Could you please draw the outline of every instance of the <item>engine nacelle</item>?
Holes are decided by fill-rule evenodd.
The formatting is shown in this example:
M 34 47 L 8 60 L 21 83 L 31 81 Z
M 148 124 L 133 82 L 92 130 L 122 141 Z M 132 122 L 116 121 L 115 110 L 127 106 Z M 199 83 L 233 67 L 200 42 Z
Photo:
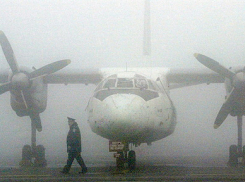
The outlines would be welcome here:
M 19 78 L 28 78 L 28 72 L 32 71 L 26 68 L 22 68 L 22 74 L 21 72 L 16 75 L 9 75 L 9 80 L 15 81 L 16 85 L 12 85 L 14 86 L 10 89 L 10 103 L 12 108 L 16 113 L 19 116 L 27 116 L 32 112 L 39 113 L 43 112 L 46 108 L 47 104 L 47 84 L 44 84 L 43 79 L 42 77 L 39 77 L 31 81 L 24 79 L 24 81 L 18 82 Z M 17 89 L 18 86 L 22 88 L 21 90 Z M 25 99 L 22 98 L 24 97 Z

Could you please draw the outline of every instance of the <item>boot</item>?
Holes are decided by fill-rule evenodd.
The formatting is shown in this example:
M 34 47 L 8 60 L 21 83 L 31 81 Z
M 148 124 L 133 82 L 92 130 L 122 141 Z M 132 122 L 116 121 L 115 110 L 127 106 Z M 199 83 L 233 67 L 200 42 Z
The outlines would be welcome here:
M 60 172 L 64 174 L 69 174 L 70 167 L 66 165 L 65 165 L 62 171 Z
M 81 172 L 78 173 L 80 174 L 85 174 L 87 171 L 87 167 L 83 167 L 81 171 Z

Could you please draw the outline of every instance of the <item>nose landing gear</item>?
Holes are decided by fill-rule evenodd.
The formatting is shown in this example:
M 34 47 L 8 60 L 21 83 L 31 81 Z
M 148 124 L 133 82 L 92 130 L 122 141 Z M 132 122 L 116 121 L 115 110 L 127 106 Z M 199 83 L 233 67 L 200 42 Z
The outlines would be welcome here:
M 125 151 L 117 152 L 116 159 L 116 163 L 117 169 L 122 170 L 120 169 L 124 169 L 124 164 L 126 163 L 128 164 L 128 168 L 130 171 L 135 169 L 136 165 L 136 155 L 135 151 L 131 150 L 129 151 Z
M 114 154 L 114 156 L 116 159 L 116 166 L 118 170 L 120 170 L 124 169 L 124 164 L 127 163 L 128 165 L 129 170 L 134 170 L 136 166 L 136 155 L 135 151 L 131 150 L 129 152 L 129 143 L 117 142 L 115 142 L 109 141 L 109 151 L 112 152 L 118 152 Z
M 135 151 L 131 150 L 130 152 L 129 150 L 128 157 L 128 166 L 130 170 L 134 170 L 136 166 L 136 155 Z

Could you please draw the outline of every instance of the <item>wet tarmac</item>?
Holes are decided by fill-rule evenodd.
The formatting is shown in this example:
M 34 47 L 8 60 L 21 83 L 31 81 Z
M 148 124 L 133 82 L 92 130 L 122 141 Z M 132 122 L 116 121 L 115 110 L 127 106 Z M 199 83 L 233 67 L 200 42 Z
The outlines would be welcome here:
M 245 168 L 213 167 L 189 167 L 167 166 L 138 166 L 134 171 L 130 171 L 126 169 L 120 170 L 116 170 L 116 168 L 110 167 L 92 167 L 88 168 L 88 172 L 85 174 L 79 174 L 80 168 L 76 167 L 72 168 L 69 174 L 64 174 L 60 173 L 62 168 L 2 168 L 0 171 L 0 181 L 245 181 Z
M 121 170 L 117 170 L 114 165 L 109 165 L 106 162 L 105 165 L 98 164 L 98 168 L 94 163 L 93 165 L 89 164 L 88 167 L 88 172 L 85 174 L 79 174 L 80 168 L 75 164 L 71 169 L 70 174 L 63 174 L 59 172 L 62 170 L 62 166 L 56 167 L 36 168 L 3 167 L 0 168 L 0 181 L 181 181 L 245 181 L 245 167 L 236 167 L 238 168 L 227 167 L 223 161 L 217 158 L 216 159 L 202 160 L 198 160 L 198 158 L 192 158 L 181 158 L 169 161 L 162 159 L 166 162 L 160 161 L 162 160 L 140 161 L 137 163 L 137 167 L 134 171 L 129 171 L 126 167 Z

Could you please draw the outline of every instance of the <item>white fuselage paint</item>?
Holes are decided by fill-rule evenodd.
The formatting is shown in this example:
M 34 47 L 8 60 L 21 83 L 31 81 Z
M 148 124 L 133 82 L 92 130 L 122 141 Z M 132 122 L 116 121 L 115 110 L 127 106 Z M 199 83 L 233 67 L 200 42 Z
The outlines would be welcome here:
M 87 110 L 88 112 L 88 121 L 93 132 L 103 137 L 113 141 L 121 141 L 138 145 L 142 143 L 150 144 L 150 143 L 163 138 L 173 133 L 176 123 L 176 115 L 174 106 L 168 94 L 160 84 L 155 81 L 143 76 L 139 75 L 135 77 L 136 73 L 128 72 L 121 74 L 116 74 L 104 80 L 99 84 L 89 102 Z M 133 80 L 132 85 L 119 87 L 119 79 L 126 80 Z M 136 87 L 136 80 L 147 80 L 147 86 L 143 88 Z M 116 86 L 110 86 L 106 85 L 109 79 Z

